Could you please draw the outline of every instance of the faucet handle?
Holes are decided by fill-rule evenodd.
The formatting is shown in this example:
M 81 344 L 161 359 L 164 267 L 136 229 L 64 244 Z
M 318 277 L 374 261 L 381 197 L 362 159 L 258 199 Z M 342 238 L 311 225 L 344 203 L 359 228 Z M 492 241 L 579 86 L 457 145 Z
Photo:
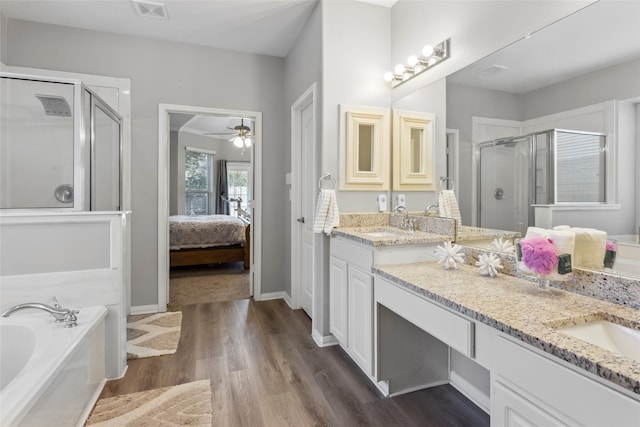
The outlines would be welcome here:
M 56 296 L 52 296 L 50 300 L 50 305 L 55 308 L 62 308 L 62 307 L 59 302 Z

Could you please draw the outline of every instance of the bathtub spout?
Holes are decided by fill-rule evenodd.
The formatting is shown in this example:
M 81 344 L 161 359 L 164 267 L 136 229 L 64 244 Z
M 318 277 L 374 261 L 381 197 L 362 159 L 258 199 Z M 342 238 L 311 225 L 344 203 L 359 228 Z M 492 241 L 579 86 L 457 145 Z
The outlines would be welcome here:
M 53 316 L 58 323 L 64 323 L 66 328 L 77 326 L 77 316 L 78 310 L 73 310 L 60 307 L 54 307 L 40 303 L 23 303 L 12 307 L 0 314 L 0 317 L 8 317 L 15 312 L 25 309 L 39 309 L 47 312 Z

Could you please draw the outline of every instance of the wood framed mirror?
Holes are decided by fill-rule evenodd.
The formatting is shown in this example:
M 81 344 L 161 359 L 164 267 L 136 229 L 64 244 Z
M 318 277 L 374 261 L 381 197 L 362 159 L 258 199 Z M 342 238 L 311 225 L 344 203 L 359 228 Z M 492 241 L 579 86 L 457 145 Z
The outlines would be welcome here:
M 393 191 L 436 191 L 436 183 L 434 178 L 435 170 L 434 141 L 435 115 L 431 113 L 397 110 L 393 110 Z
M 340 165 L 341 169 L 340 178 L 340 190 L 375 191 L 389 191 L 389 171 L 390 167 L 389 152 L 389 109 L 362 107 L 352 107 L 340 105 L 340 147 Z

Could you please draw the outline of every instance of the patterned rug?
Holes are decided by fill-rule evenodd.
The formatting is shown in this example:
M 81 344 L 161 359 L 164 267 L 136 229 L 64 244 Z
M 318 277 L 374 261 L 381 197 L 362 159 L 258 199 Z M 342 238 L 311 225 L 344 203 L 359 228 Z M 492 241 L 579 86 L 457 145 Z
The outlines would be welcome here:
M 249 288 L 250 284 L 249 270 L 218 266 L 213 268 L 172 269 L 170 277 L 170 296 L 168 305 L 170 310 L 177 309 L 182 305 L 187 305 L 250 298 Z
M 128 359 L 133 359 L 163 355 L 175 353 L 180 339 L 180 335 L 182 318 L 182 312 L 171 312 L 142 315 L 129 316 L 127 326 L 127 353 Z
M 85 426 L 108 427 L 141 426 L 212 426 L 212 412 L 210 380 L 202 380 L 174 386 L 106 398 L 98 400 Z

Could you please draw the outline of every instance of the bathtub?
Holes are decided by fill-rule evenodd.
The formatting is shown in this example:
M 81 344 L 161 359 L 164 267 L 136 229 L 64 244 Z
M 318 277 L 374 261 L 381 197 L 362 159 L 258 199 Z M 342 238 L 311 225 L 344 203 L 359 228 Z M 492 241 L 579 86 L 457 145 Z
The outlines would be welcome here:
M 105 383 L 105 351 L 104 320 L 108 310 L 104 307 L 88 307 L 79 309 L 77 327 L 66 328 L 61 324 L 54 323 L 52 316 L 45 312 L 31 309 L 18 312 L 7 318 L 0 318 L 0 427 L 23 426 L 79 426 L 83 425 Z

